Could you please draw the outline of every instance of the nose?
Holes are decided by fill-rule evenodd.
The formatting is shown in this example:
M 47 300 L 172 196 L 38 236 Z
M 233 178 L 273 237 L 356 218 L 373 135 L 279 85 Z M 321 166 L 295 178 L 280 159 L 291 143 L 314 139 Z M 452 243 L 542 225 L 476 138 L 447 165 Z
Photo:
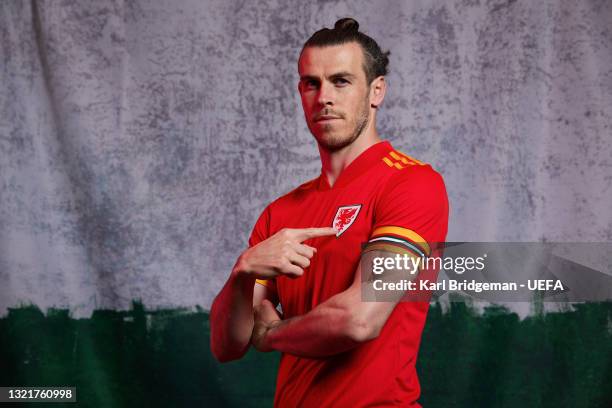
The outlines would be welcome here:
M 323 106 L 330 105 L 330 106 L 334 104 L 334 87 L 330 84 L 323 82 L 320 86 L 319 91 L 317 97 L 317 101 L 319 105 Z

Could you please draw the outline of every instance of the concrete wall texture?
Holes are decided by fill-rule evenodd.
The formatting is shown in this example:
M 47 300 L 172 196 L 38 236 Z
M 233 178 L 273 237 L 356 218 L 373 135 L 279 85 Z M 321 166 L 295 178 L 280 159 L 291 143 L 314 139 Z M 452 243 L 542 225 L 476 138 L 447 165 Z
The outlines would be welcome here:
M 336 19 L 350 15 L 391 54 L 389 90 L 379 118 L 379 132 L 401 150 L 434 166 L 445 178 L 452 208 L 448 241 L 612 241 L 612 2 L 604 0 L 554 1 L 497 0 L 415 1 L 260 1 L 88 1 L 62 0 L 54 1 L 2 1 L 0 9 L 0 314 L 19 304 L 32 303 L 41 308 L 64 307 L 79 317 L 100 308 L 127 309 L 135 298 L 150 308 L 209 306 L 245 243 L 254 221 L 268 202 L 320 173 L 317 149 L 304 121 L 297 91 L 296 60 L 303 42 L 318 28 L 332 26 Z

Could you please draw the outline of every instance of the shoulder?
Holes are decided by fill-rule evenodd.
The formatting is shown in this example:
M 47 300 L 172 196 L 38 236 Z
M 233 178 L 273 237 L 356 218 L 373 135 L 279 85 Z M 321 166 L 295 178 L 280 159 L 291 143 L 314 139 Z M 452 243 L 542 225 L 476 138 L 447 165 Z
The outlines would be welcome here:
M 283 207 L 294 203 L 299 202 L 307 195 L 317 190 L 317 184 L 320 178 L 318 177 L 311 180 L 307 181 L 294 189 L 283 195 L 279 197 L 271 203 L 270 203 L 269 207 L 274 208 Z
M 386 165 L 386 171 L 388 175 L 382 194 L 401 191 L 408 191 L 413 193 L 428 194 L 442 194 L 446 196 L 445 184 L 442 175 L 429 164 L 418 160 L 399 151 L 394 149 L 387 154 L 382 160 Z
M 445 238 L 447 230 L 449 207 L 445 185 L 442 176 L 429 164 L 406 158 L 407 163 L 401 160 L 401 164 L 396 167 L 394 161 L 391 166 L 386 165 L 392 173 L 386 180 L 377 199 L 375 210 L 376 227 L 383 230 L 374 229 L 374 232 L 387 231 L 386 227 L 391 227 L 395 232 L 400 231 L 403 239 L 413 239 L 412 236 L 417 236 L 417 241 L 434 242 L 442 242 Z

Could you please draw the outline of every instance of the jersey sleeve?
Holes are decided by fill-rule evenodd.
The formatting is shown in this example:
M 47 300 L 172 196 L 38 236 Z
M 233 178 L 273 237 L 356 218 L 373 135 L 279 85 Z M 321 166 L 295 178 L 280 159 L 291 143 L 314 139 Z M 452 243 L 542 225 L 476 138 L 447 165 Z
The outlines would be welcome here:
M 248 242 L 250 248 L 258 244 L 268 238 L 270 234 L 270 206 L 267 206 L 259 217 L 254 226 L 252 231 Z M 275 280 L 273 279 L 268 280 L 260 279 L 256 279 L 256 283 L 263 285 L 275 292 L 276 290 Z
M 267 206 L 262 213 L 261 213 L 254 226 L 248 241 L 249 247 L 253 247 L 262 241 L 268 238 L 269 234 L 270 222 L 270 206 Z
M 406 253 L 421 257 L 426 257 L 430 255 L 435 244 L 444 242 L 447 233 L 449 208 L 446 190 L 442 177 L 428 165 L 410 167 L 400 171 L 389 179 L 380 196 L 375 209 L 373 231 L 363 251 L 382 250 L 398 253 Z

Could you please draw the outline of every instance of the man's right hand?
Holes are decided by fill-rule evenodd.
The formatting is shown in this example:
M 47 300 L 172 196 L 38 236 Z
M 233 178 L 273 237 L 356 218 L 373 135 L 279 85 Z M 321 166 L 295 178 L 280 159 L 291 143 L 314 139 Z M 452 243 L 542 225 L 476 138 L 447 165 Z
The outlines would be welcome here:
M 259 279 L 270 279 L 280 275 L 284 275 L 291 278 L 296 278 L 302 275 L 304 271 L 310 264 L 310 260 L 316 252 L 316 248 L 302 243 L 307 240 L 312 238 L 335 235 L 337 231 L 330 227 L 293 229 L 287 228 L 282 229 L 267 239 L 248 249 L 240 256 L 234 268 L 234 273 L 243 274 Z

